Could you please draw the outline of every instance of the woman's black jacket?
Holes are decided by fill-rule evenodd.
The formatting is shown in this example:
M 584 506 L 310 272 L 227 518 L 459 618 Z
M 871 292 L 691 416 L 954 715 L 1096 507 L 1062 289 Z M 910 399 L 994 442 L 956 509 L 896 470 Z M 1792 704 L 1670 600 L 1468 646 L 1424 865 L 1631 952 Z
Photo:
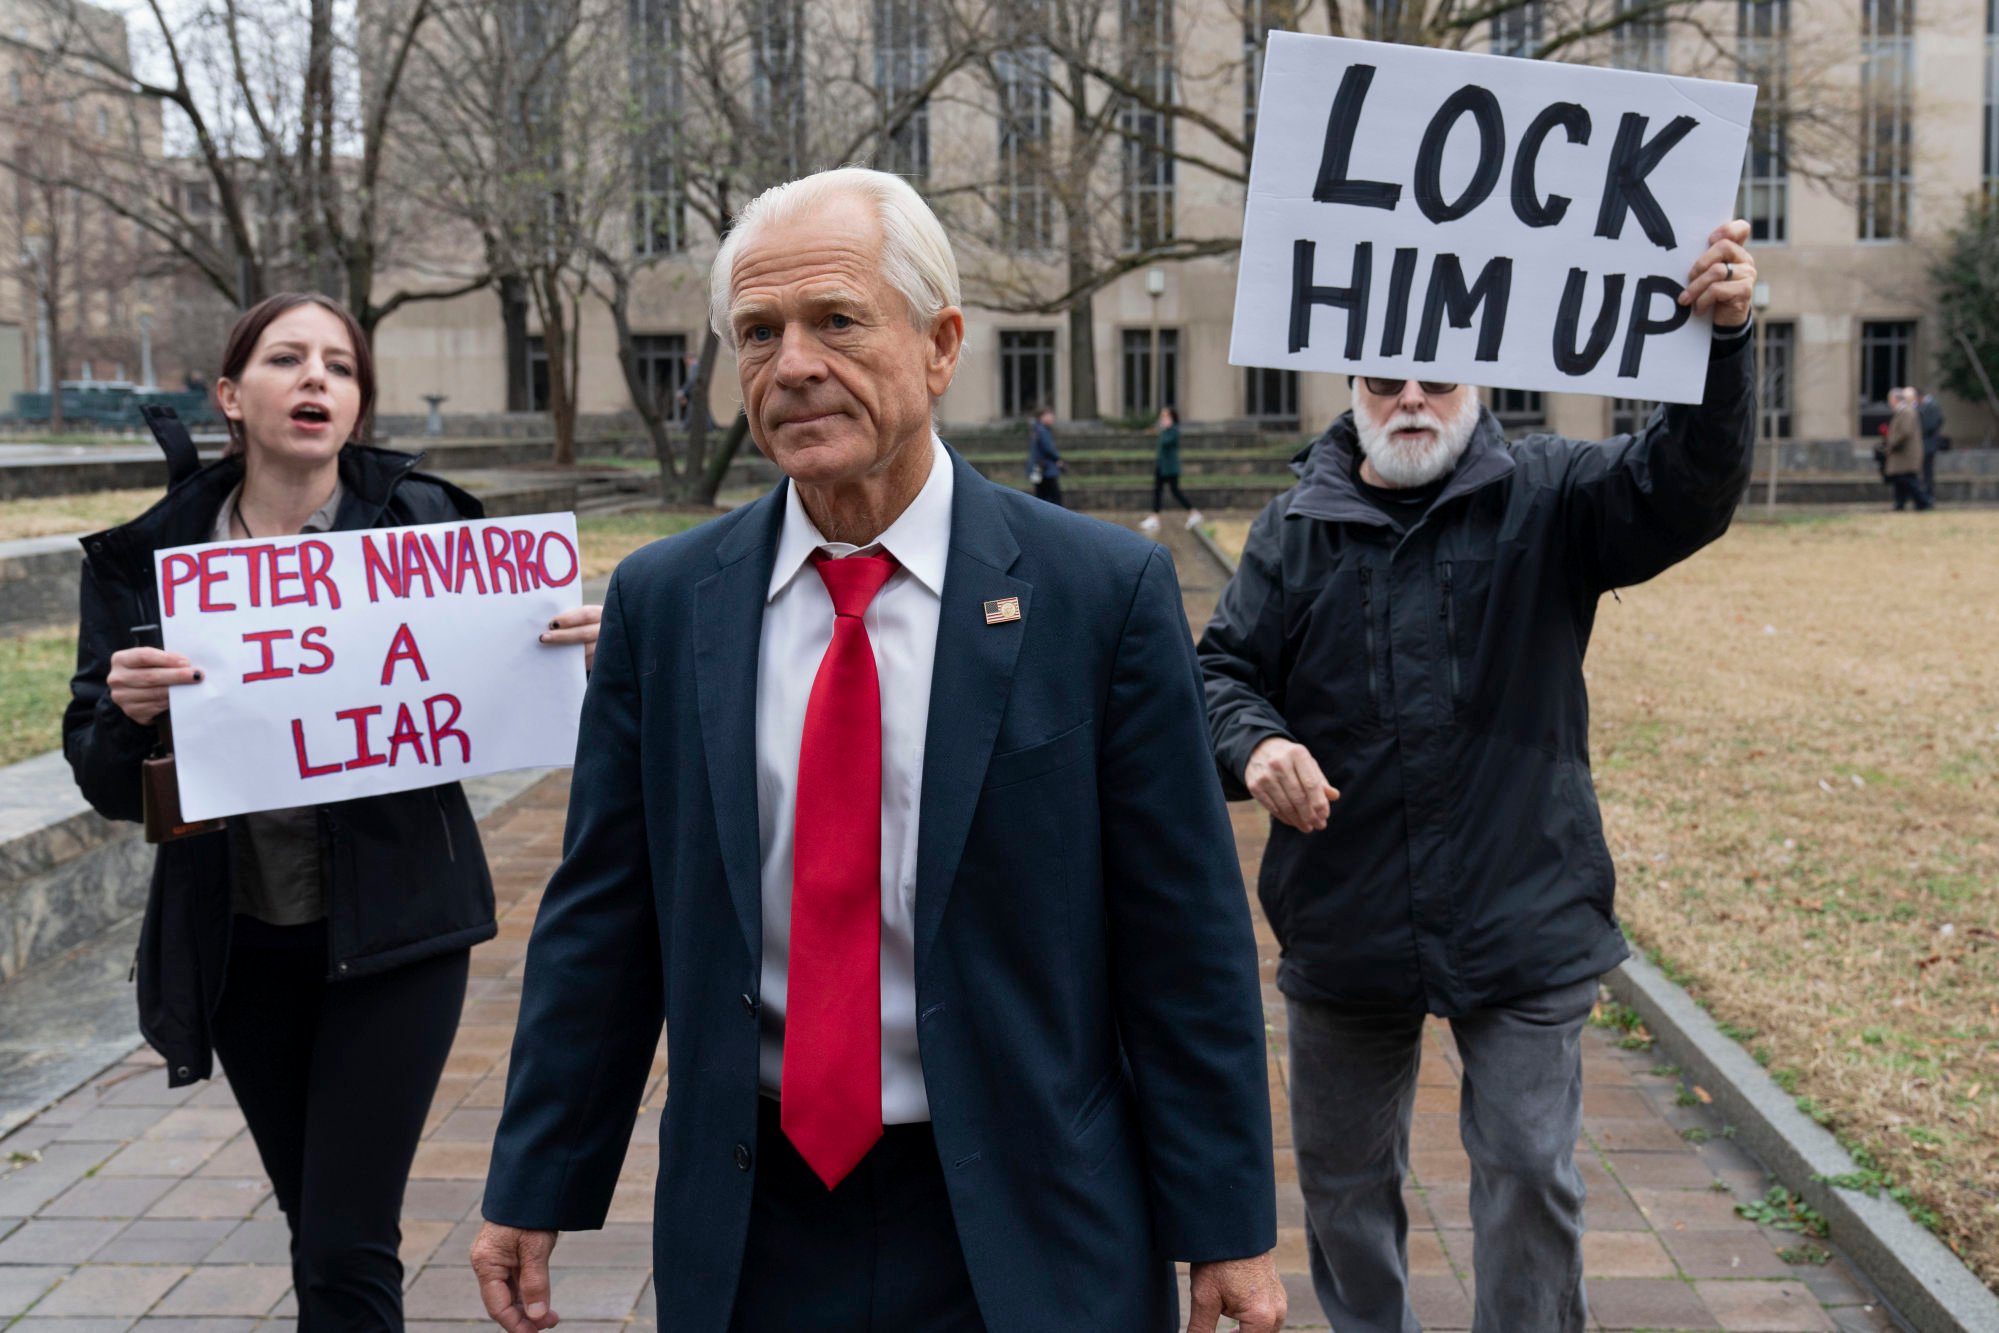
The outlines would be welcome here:
M 348 980 L 480 942 L 496 934 L 493 890 L 475 820 L 460 785 L 453 784 L 318 806 L 322 870 L 329 927 L 328 980 Z M 155 727 L 135 724 L 113 704 L 106 683 L 112 653 L 132 644 L 131 626 L 159 622 L 153 554 L 156 549 L 208 541 L 221 504 L 243 477 L 240 459 L 225 458 L 180 481 L 157 505 L 129 523 L 85 538 L 77 669 L 64 719 L 64 750 L 85 798 L 107 819 L 141 819 L 141 765 L 155 743 Z M 162 844 L 156 858 L 136 964 L 141 1033 L 166 1061 L 171 1086 L 208 1077 L 212 1071 L 210 1020 L 221 991 L 232 929 L 229 831 Z M 482 518 L 480 502 L 447 482 L 415 472 L 418 456 L 351 444 L 339 456 L 345 494 L 335 520 L 336 531 Z

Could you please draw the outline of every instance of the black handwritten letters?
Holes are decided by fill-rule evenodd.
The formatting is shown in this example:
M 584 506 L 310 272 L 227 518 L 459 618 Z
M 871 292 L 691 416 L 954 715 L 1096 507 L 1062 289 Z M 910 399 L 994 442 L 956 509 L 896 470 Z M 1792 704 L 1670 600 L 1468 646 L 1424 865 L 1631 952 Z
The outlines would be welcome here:
M 1405 180 L 1356 178 L 1353 149 L 1392 127 L 1369 124 L 1365 108 L 1378 71 L 1373 63 L 1347 63 L 1334 96 L 1310 197 L 1330 209 L 1398 210 L 1406 192 L 1423 219 L 1436 228 L 1464 225 L 1467 248 L 1491 254 L 1491 210 L 1506 210 L 1528 229 L 1571 227 L 1581 234 L 1620 241 L 1628 216 L 1657 251 L 1673 252 L 1679 241 L 1647 178 L 1701 125 L 1694 115 L 1676 115 L 1656 127 L 1645 113 L 1623 111 L 1609 144 L 1593 143 L 1592 113 L 1577 100 L 1551 100 L 1523 124 L 1509 127 L 1499 97 L 1475 81 L 1444 89 L 1422 132 Z M 1414 325 L 1413 361 L 1437 361 L 1448 329 L 1475 330 L 1475 360 L 1500 361 L 1515 278 L 1514 258 L 1471 259 L 1479 269 L 1468 281 L 1465 259 L 1444 231 L 1430 244 L 1387 247 L 1359 240 L 1339 254 L 1325 253 L 1313 238 L 1293 240 L 1286 346 L 1295 354 L 1312 346 L 1315 316 L 1322 310 L 1342 314 L 1344 358 L 1401 357 Z M 1673 332 L 1689 319 L 1676 281 L 1652 271 L 1595 273 L 1573 266 L 1567 272 L 1553 332 L 1551 362 L 1566 377 L 1591 374 L 1621 338 L 1615 372 L 1620 379 L 1639 376 L 1646 340 Z M 1587 160 L 1602 166 L 1595 213 L 1572 212 L 1573 199 L 1544 186 L 1545 178 L 1575 182 L 1574 163 Z M 1556 154 L 1594 155 L 1566 160 L 1570 169 L 1551 178 L 1541 165 Z M 1470 173 L 1447 180 L 1446 160 L 1466 161 L 1466 145 L 1475 150 Z M 1412 239 L 1430 229 L 1411 219 Z M 1337 221 L 1329 214 L 1327 235 L 1337 235 Z M 1368 347 L 1370 328 L 1379 329 L 1376 345 Z

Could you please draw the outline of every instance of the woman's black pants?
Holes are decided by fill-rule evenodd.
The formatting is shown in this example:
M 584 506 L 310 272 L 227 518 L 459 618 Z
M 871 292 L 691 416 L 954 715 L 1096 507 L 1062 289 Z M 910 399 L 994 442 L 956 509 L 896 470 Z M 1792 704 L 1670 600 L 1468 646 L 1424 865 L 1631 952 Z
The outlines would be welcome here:
M 1171 494 L 1182 507 L 1190 511 L 1194 508 L 1181 489 L 1179 474 L 1168 475 L 1155 472 L 1152 494 L 1151 512 L 1159 513 L 1163 489 L 1170 486 Z
M 325 922 L 292 928 L 238 920 L 222 997 L 213 1021 L 214 1044 L 289 1225 L 301 1333 L 403 1329 L 400 1215 L 405 1187 L 427 1114 L 456 1032 L 467 987 L 470 950 L 459 950 L 351 981 L 328 983 Z

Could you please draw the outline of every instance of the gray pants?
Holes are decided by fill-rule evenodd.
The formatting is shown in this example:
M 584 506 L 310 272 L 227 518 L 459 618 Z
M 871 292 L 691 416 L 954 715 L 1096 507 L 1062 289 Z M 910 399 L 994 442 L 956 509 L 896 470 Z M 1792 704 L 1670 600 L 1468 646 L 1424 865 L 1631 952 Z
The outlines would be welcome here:
M 1581 1030 L 1596 997 L 1597 983 L 1592 978 L 1451 1020 L 1463 1067 L 1459 1129 L 1471 1166 L 1470 1208 L 1476 1247 L 1475 1333 L 1579 1333 L 1586 1325 L 1581 1246 L 1584 1187 L 1573 1157 L 1581 1119 Z M 1422 1014 L 1364 1012 L 1287 998 L 1293 1142 L 1307 1213 L 1307 1245 L 1315 1291 L 1336 1333 L 1421 1333 L 1407 1295 L 1407 1216 L 1403 1201 L 1423 1023 Z

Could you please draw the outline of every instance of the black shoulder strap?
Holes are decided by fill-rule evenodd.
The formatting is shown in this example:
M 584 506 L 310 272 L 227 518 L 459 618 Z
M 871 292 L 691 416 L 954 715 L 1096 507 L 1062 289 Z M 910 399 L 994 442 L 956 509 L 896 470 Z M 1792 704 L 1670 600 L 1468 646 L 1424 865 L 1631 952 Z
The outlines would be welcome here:
M 171 407 L 159 404 L 147 404 L 139 408 L 143 417 L 165 455 L 168 464 L 170 488 L 199 470 L 201 465 L 196 447 L 186 427 Z

